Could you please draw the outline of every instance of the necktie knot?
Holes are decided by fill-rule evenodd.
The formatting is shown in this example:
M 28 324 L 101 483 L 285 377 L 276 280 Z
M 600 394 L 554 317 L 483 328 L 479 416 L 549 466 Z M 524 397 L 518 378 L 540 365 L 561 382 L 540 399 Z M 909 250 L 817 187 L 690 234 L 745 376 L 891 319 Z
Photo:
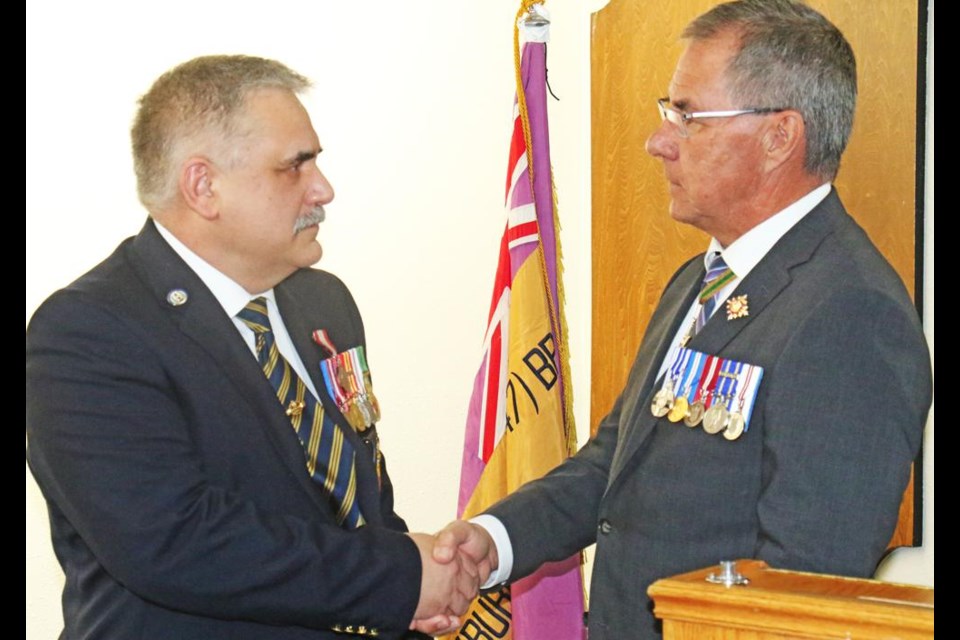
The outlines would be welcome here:
M 702 287 L 698 298 L 702 305 L 712 298 L 725 286 L 735 278 L 734 272 L 728 267 L 720 253 L 716 253 L 710 262 L 704 278 Z
M 261 296 L 249 301 L 245 307 L 236 315 L 247 326 L 257 334 L 264 334 L 272 331 L 268 313 L 266 297 Z
M 707 271 L 704 277 L 698 298 L 701 306 L 695 320 L 693 333 L 698 333 L 703 327 L 712 315 L 719 301 L 719 293 L 737 277 L 726 264 L 721 253 L 717 252 L 708 261 Z

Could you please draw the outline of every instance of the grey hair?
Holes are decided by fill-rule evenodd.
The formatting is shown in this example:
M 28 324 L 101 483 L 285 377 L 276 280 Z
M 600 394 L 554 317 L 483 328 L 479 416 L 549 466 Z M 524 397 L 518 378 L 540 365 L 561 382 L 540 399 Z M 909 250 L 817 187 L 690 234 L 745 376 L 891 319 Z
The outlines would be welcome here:
M 139 199 L 149 211 L 154 212 L 170 203 L 176 194 L 179 165 L 197 148 L 186 148 L 205 141 L 219 148 L 241 134 L 238 126 L 247 95 L 257 89 L 276 88 L 300 93 L 310 87 L 310 81 L 277 61 L 244 55 L 216 55 L 196 58 L 181 64 L 160 76 L 139 102 L 139 108 L 130 132 Z
M 738 108 L 790 108 L 802 114 L 806 130 L 806 171 L 823 179 L 832 179 L 836 174 L 852 128 L 857 94 L 856 61 L 851 47 L 841 32 L 820 13 L 796 0 L 737 0 L 719 5 L 695 19 L 684 31 L 681 37 L 701 41 L 732 32 L 739 38 L 739 49 L 730 62 L 726 72 L 732 99 L 740 103 Z

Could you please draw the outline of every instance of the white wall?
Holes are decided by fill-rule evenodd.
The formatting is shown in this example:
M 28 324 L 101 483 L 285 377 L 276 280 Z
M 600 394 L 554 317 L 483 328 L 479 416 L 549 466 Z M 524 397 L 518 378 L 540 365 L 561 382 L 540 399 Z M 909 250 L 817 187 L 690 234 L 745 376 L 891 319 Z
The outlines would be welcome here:
M 145 216 L 136 199 L 127 134 L 137 98 L 161 72 L 186 59 L 207 53 L 245 53 L 277 58 L 314 79 L 317 86 L 306 101 L 325 150 L 320 164 L 338 192 L 321 232 L 326 253 L 319 266 L 338 273 L 351 288 L 365 317 L 371 363 L 384 412 L 381 435 L 397 491 L 398 508 L 414 529 L 435 530 L 454 515 L 465 409 L 478 360 L 503 217 L 502 203 L 513 84 L 512 26 L 517 0 L 436 3 L 371 0 L 365 3 L 295 0 L 264 12 L 262 3 L 172 0 L 150 5 L 94 0 L 81 4 L 54 0 L 26 5 L 26 319 L 46 296 L 100 261 L 125 237 L 138 231 Z M 576 413 L 582 442 L 589 430 L 590 331 L 589 10 L 604 1 L 548 3 L 554 20 L 548 58 L 550 85 L 561 100 L 550 104 L 553 160 L 560 203 Z M 26 475 L 26 638 L 54 638 L 60 631 L 59 596 L 63 578 L 51 551 L 43 501 L 28 471 Z M 926 515 L 929 550 L 898 565 L 894 580 L 933 584 L 933 428 L 927 440 Z M 931 128 L 928 163 L 928 314 L 931 345 L 933 324 L 933 145 Z M 929 114 L 932 122 L 932 22 Z

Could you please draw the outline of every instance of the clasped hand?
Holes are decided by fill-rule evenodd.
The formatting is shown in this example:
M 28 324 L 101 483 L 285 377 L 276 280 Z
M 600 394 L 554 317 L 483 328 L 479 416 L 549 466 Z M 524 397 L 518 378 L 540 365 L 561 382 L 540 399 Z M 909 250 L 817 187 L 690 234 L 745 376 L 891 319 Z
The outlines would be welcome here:
M 422 563 L 422 575 L 419 603 L 410 628 L 431 635 L 449 633 L 459 628 L 460 624 L 459 616 L 463 615 L 483 585 L 498 565 L 496 546 L 487 531 L 477 525 L 463 521 L 454 521 L 435 535 L 416 533 L 409 534 L 419 549 Z

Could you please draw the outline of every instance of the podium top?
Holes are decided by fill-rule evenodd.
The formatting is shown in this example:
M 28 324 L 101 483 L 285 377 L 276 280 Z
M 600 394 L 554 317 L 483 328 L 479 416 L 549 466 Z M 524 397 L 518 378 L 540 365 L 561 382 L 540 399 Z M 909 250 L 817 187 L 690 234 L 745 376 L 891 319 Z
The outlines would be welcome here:
M 777 634 L 796 634 L 800 637 L 913 638 L 933 637 L 934 589 L 925 587 L 838 576 L 772 569 L 759 560 L 739 560 L 735 569 L 749 580 L 749 584 L 728 586 L 707 582 L 707 576 L 719 573 L 719 566 L 710 567 L 657 581 L 648 590 L 655 603 L 655 614 L 665 621 L 677 620 L 699 625 L 706 624 L 726 628 L 738 628 Z

